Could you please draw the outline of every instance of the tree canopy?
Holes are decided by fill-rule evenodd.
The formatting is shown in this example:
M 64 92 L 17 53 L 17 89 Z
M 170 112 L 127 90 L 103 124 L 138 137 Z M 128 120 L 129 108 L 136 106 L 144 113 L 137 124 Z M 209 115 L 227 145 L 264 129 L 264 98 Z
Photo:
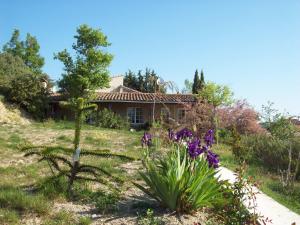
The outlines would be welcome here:
M 209 103 L 212 104 L 213 107 L 216 108 L 219 106 L 226 105 L 231 105 L 229 104 L 233 103 L 233 93 L 228 86 L 224 85 L 220 85 L 213 82 L 208 82 L 199 94 L 199 96 L 205 100 Z
M 9 53 L 13 55 L 21 58 L 27 67 L 28 66 L 31 70 L 31 71 L 37 74 L 42 72 L 42 68 L 44 64 L 44 58 L 39 54 L 40 46 L 37 41 L 36 37 L 32 36 L 28 33 L 27 33 L 25 41 L 20 41 L 20 31 L 16 29 L 15 29 L 9 42 L 4 45 L 3 48 L 3 52 Z
M 198 94 L 203 90 L 205 83 L 204 79 L 204 75 L 203 70 L 201 70 L 201 74 L 199 79 L 199 74 L 197 69 L 195 72 L 193 83 L 192 86 L 192 93 L 194 94 Z
M 6 95 L 6 94 L 10 88 L 11 82 L 15 77 L 25 74 L 28 74 L 32 71 L 28 68 L 20 57 L 12 55 L 11 53 L 1 53 L 0 56 L 0 94 Z
M 84 97 L 88 97 L 91 92 L 92 91 L 98 88 L 108 87 L 109 83 L 109 74 L 108 67 L 114 57 L 109 53 L 103 50 L 111 45 L 110 44 L 105 36 L 100 29 L 94 29 L 86 25 L 82 25 L 77 28 L 77 33 L 74 37 L 77 41 L 71 46 L 75 52 L 75 56 L 74 59 L 66 49 L 56 54 L 54 58 L 60 60 L 64 65 L 64 69 L 65 73 L 62 74 L 62 79 L 59 80 L 58 84 L 60 91 L 72 98 Z
M 166 89 L 164 86 L 156 84 L 159 78 L 159 77 L 154 70 L 150 70 L 149 68 L 146 68 L 144 74 L 140 69 L 137 74 L 130 70 L 125 74 L 124 80 L 124 84 L 125 86 L 136 90 L 141 92 L 150 93 L 158 92 L 162 93 L 166 93 Z

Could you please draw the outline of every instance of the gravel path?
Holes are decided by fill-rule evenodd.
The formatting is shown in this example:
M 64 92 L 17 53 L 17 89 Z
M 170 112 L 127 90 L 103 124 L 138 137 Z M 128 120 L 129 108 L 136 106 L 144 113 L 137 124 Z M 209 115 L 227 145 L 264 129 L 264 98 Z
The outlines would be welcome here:
M 297 214 L 293 212 L 284 206 L 280 204 L 268 196 L 261 192 L 256 196 L 257 198 L 257 212 L 262 215 L 271 219 L 272 221 L 272 225 L 300 225 L 300 215 Z M 232 184 L 235 180 L 235 176 L 233 172 L 227 168 L 221 167 L 219 173 L 221 179 L 224 180 L 228 180 Z

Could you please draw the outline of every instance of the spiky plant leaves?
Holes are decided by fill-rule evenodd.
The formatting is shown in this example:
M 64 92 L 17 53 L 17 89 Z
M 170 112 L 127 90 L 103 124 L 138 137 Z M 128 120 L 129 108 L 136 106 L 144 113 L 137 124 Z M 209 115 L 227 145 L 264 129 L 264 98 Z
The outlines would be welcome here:
M 150 196 L 157 200 L 163 206 L 180 213 L 182 212 L 191 213 L 202 207 L 211 205 L 220 195 L 220 189 L 221 185 L 218 181 L 218 178 L 215 177 L 217 172 L 215 169 L 209 167 L 206 161 L 202 157 L 192 160 L 185 155 L 187 154 L 182 154 L 182 151 L 186 152 L 185 150 L 177 148 L 168 155 L 162 159 L 156 160 L 145 160 L 146 172 L 141 172 L 140 175 L 147 185 L 147 189 L 140 184 L 134 183 L 136 187 L 137 187 Z
M 105 169 L 98 166 L 88 165 L 77 162 L 73 162 L 72 157 L 73 149 L 57 146 L 34 146 L 28 145 L 22 147 L 21 150 L 25 152 L 24 156 L 27 157 L 34 156 L 38 156 L 38 162 L 45 161 L 47 162 L 51 170 L 55 176 L 66 176 L 69 180 L 69 186 L 70 191 L 74 182 L 78 180 L 91 181 L 101 183 L 105 185 L 108 185 L 110 181 L 121 183 L 124 181 L 117 177 L 116 177 Z M 125 161 L 134 160 L 134 158 L 124 155 L 111 153 L 109 150 L 102 150 L 88 151 L 84 150 L 80 154 L 81 158 L 92 156 L 102 158 L 118 158 Z

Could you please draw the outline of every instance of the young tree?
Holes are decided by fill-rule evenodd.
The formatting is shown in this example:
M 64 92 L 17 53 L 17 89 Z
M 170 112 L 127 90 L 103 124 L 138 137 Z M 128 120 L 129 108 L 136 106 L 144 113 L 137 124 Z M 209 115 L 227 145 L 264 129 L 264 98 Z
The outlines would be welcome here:
M 208 82 L 204 87 L 202 91 L 199 93 L 199 97 L 206 101 L 213 106 L 213 116 L 212 121 L 213 119 L 214 128 L 216 131 L 216 139 L 218 142 L 218 123 L 217 108 L 221 106 L 227 106 L 233 103 L 233 93 L 228 86 L 224 85 L 220 85 L 212 82 Z
M 42 68 L 44 64 L 44 58 L 40 56 L 39 51 L 40 50 L 40 46 L 38 43 L 36 38 L 28 33 L 25 41 L 20 41 L 19 38 L 20 34 L 19 30 L 15 29 L 10 40 L 7 44 L 4 45 L 3 50 L 4 52 L 12 54 L 13 56 L 17 56 L 21 58 L 24 62 L 26 66 L 30 68 L 32 72 L 38 74 L 42 73 Z
M 56 54 L 54 58 L 60 60 L 64 65 L 65 72 L 62 78 L 58 83 L 61 92 L 67 95 L 71 98 L 88 97 L 92 91 L 98 88 L 108 87 L 109 83 L 109 75 L 108 68 L 113 58 L 111 54 L 104 51 L 110 44 L 108 41 L 106 36 L 98 29 L 94 29 L 86 25 L 81 25 L 77 30 L 77 34 L 74 36 L 76 40 L 72 47 L 75 51 L 76 57 L 73 59 L 70 53 L 66 49 Z

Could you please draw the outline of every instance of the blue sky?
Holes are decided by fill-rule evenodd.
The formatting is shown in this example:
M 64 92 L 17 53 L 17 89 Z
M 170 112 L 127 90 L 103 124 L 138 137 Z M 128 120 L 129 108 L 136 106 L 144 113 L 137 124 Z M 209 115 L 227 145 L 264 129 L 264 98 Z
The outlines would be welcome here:
M 123 74 L 129 69 L 134 70 L 143 69 L 147 67 L 154 69 L 165 80 L 172 80 L 182 87 L 185 79 L 192 79 L 196 68 L 204 70 L 206 80 L 228 85 L 233 89 L 236 98 L 246 98 L 257 110 L 269 100 L 275 103 L 276 107 L 282 111 L 286 110 L 294 115 L 300 115 L 300 0 L 278 1 L 274 0 L 232 1 L 228 0 L 224 1 L 154 1 L 122 0 L 102 1 L 98 0 L 72 1 L 49 0 L 45 1 L 23 0 L 2 0 L 0 4 L 0 46 L 8 41 L 14 28 L 20 29 L 23 38 L 28 32 L 37 37 L 41 47 L 41 55 L 45 57 L 44 71 L 50 75 L 55 80 L 59 79 L 62 69 L 61 63 L 53 60 L 53 54 L 65 48 L 69 49 L 74 41 L 73 37 L 77 26 L 84 23 L 96 28 L 101 28 L 112 44 L 109 50 L 114 56 L 110 69 L 112 75 Z

